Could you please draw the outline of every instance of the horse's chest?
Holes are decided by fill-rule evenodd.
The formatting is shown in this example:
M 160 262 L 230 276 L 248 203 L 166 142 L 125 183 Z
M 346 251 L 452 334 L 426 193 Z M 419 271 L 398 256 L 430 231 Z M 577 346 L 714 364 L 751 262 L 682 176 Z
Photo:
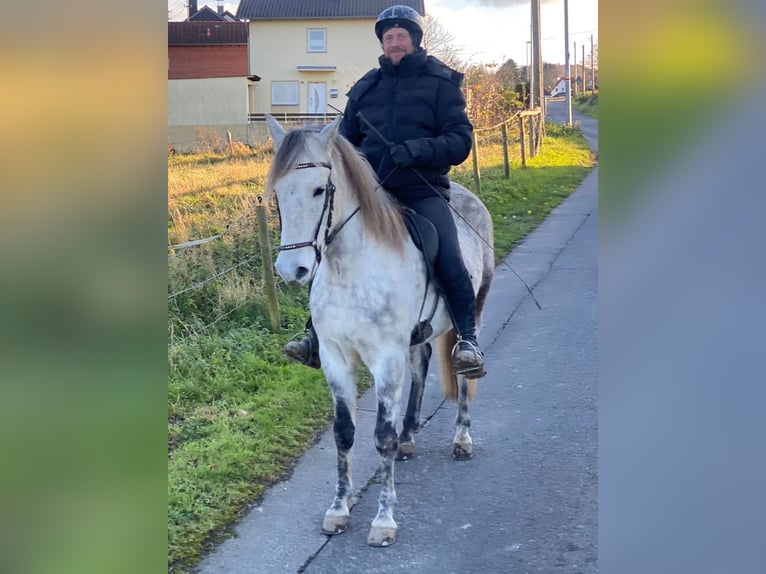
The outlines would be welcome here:
M 322 273 L 318 273 L 312 286 L 310 300 L 312 315 L 339 316 L 346 317 L 356 322 L 369 322 L 376 325 L 383 325 L 404 320 L 411 311 L 407 302 L 413 295 L 407 291 L 412 288 L 412 282 L 405 282 L 396 270 L 385 269 L 385 265 L 369 267 L 362 272 L 351 273 L 333 269 L 333 265 L 328 265 Z

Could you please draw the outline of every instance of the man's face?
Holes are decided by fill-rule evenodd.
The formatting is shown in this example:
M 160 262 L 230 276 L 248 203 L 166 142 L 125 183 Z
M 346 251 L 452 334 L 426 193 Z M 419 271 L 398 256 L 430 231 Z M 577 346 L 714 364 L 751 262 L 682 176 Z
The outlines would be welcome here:
M 415 48 L 409 33 L 405 28 L 399 27 L 392 27 L 384 32 L 382 36 L 382 45 L 384 56 L 388 58 L 395 66 L 399 64 L 402 59 L 405 56 L 414 52 Z

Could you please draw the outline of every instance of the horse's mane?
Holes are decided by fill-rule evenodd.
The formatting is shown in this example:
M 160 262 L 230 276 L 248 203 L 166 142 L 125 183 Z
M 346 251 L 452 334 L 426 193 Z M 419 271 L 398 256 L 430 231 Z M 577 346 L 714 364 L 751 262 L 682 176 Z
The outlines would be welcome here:
M 338 133 L 331 151 L 331 162 L 334 167 L 333 180 L 336 186 L 344 185 L 357 200 L 365 228 L 376 240 L 402 251 L 407 233 L 403 220 L 401 207 L 379 183 L 375 173 L 368 161 L 348 140 Z M 270 192 L 273 188 L 273 183 L 288 173 L 301 161 L 309 161 L 316 142 L 317 129 L 304 127 L 288 131 L 273 160 L 266 183 L 266 189 Z

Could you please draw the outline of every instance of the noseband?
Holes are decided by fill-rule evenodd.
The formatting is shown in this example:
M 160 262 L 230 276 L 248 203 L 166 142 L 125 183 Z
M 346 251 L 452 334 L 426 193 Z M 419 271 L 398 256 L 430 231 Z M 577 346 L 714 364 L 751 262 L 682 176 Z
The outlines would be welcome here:
M 334 199 L 336 188 L 329 173 L 325 190 L 325 195 L 323 208 L 314 230 L 313 240 L 283 245 L 278 248 L 279 251 L 283 251 L 297 249 L 305 247 L 313 247 L 315 254 L 315 259 L 317 266 L 321 261 L 321 252 L 319 248 L 317 240 L 323 219 L 327 212 L 327 220 L 324 235 L 324 243 L 325 247 L 331 243 L 342 228 L 358 211 L 358 207 L 335 229 L 331 231 L 333 211 L 334 209 Z M 302 169 L 318 167 L 324 167 L 331 171 L 332 167 L 330 163 L 326 162 L 307 162 L 297 164 L 294 169 Z

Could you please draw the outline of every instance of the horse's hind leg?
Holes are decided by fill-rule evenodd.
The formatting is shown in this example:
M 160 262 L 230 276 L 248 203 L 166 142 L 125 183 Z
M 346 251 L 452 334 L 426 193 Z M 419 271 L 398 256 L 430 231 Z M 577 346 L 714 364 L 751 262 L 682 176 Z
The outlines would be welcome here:
M 342 533 L 347 529 L 350 509 L 349 502 L 352 495 L 351 456 L 354 442 L 356 411 L 355 385 L 353 375 L 348 375 L 345 379 L 332 378 L 327 374 L 329 369 L 325 365 L 325 370 L 333 396 L 334 406 L 334 435 L 337 451 L 337 480 L 334 501 L 325 514 L 321 531 L 329 535 Z
M 399 444 L 397 454 L 397 460 L 406 460 L 414 456 L 415 445 L 414 436 L 420 428 L 420 413 L 426 378 L 432 351 L 430 343 L 410 347 L 410 361 L 411 383 L 408 403 L 406 413 L 404 417 L 402 430 L 399 436 Z
M 455 425 L 456 430 L 453 442 L 453 457 L 458 460 L 464 460 L 472 458 L 472 440 L 469 431 L 471 423 L 468 408 L 468 399 L 469 379 L 463 375 L 458 375 L 458 407 Z
M 398 361 L 388 360 L 382 373 L 380 369 L 371 369 L 376 385 L 378 408 L 375 432 L 375 444 L 381 458 L 382 486 L 378 501 L 378 512 L 372 523 L 368 537 L 368 544 L 375 546 L 387 546 L 395 542 L 397 525 L 392 514 L 397 501 L 394 480 L 394 464 L 398 446 L 398 439 L 395 427 L 399 409 L 405 370 L 404 360 Z

